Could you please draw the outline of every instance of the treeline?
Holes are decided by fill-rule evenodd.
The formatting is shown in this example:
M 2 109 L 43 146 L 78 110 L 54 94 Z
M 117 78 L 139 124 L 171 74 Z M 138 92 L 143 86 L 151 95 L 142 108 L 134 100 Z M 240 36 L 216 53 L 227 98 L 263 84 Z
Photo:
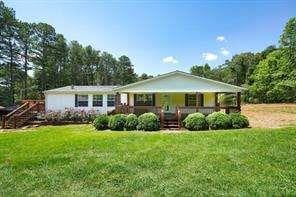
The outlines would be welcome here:
M 0 0 L 0 105 L 8 106 L 14 104 L 17 100 L 30 98 L 31 99 L 37 99 L 42 98 L 42 91 L 68 85 L 123 85 L 151 77 L 146 74 L 139 76 L 135 74 L 133 65 L 128 57 L 124 55 L 117 59 L 112 54 L 94 49 L 92 46 L 83 46 L 76 41 L 72 41 L 68 42 L 64 36 L 56 32 L 54 27 L 45 23 L 29 23 L 16 19 L 14 10 L 5 6 Z M 34 73 L 32 77 L 28 73 Z
M 258 53 L 248 52 L 234 55 L 231 60 L 226 60 L 225 63 L 213 69 L 207 64 L 199 66 L 198 65 L 191 67 L 191 73 L 197 75 L 244 87 L 247 88 L 243 95 L 244 102 L 259 103 L 293 102 L 296 102 L 296 18 L 294 17 L 287 22 L 279 41 L 279 47 L 274 46 L 270 46 Z
M 124 55 L 116 59 L 112 54 L 94 49 L 92 46 L 83 46 L 76 41 L 72 41 L 68 42 L 62 34 L 57 33 L 51 25 L 44 23 L 29 23 L 16 19 L 14 10 L 5 6 L 0 0 L 0 105 L 7 106 L 12 105 L 17 101 L 23 99 L 38 99 L 42 98 L 42 91 L 68 85 L 122 85 L 153 77 L 145 74 L 138 76 L 134 71 L 134 67 L 129 58 Z M 259 103 L 263 102 L 267 103 L 272 102 L 296 102 L 296 18 L 291 18 L 286 25 L 280 38 L 278 47 L 274 46 L 270 46 L 261 52 L 256 53 L 250 52 L 234 55 L 231 60 L 228 60 L 223 64 L 213 69 L 207 64 L 199 66 L 192 66 L 191 73 L 197 75 L 245 87 L 247 89 L 243 96 L 244 101 Z M 33 76 L 28 75 L 33 72 Z

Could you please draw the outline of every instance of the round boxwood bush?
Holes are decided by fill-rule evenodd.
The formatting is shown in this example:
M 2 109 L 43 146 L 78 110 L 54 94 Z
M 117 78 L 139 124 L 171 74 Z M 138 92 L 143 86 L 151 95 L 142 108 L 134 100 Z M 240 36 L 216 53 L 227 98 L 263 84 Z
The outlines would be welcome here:
M 191 113 L 193 114 L 189 114 L 184 120 L 184 125 L 187 129 L 192 131 L 195 130 L 206 130 L 208 129 L 208 125 L 206 119 L 204 115 L 200 113 Z
M 210 128 L 211 129 L 215 130 L 220 129 L 227 129 L 231 128 L 232 124 L 230 116 L 228 114 L 221 112 L 214 112 L 206 117 L 206 119 Z
M 95 130 L 103 130 L 108 129 L 108 127 L 109 119 L 107 115 L 100 115 L 96 117 L 93 122 L 93 126 L 97 129 Z
M 232 127 L 236 129 L 243 128 L 245 128 L 249 126 L 249 122 L 246 116 L 243 115 L 238 113 L 231 113 L 230 116 L 232 124 Z
M 126 116 L 125 129 L 129 131 L 134 130 L 138 129 L 137 128 L 138 123 L 138 119 L 136 115 L 134 114 L 128 114 L 130 115 Z
M 124 130 L 124 128 L 126 120 L 126 115 L 122 114 L 118 114 L 111 116 L 109 119 L 109 128 L 112 130 L 118 130 L 116 131 Z
M 151 113 L 144 113 L 138 117 L 138 123 L 137 128 L 138 130 L 151 131 L 155 131 L 160 129 L 160 126 L 158 118 L 155 114 Z

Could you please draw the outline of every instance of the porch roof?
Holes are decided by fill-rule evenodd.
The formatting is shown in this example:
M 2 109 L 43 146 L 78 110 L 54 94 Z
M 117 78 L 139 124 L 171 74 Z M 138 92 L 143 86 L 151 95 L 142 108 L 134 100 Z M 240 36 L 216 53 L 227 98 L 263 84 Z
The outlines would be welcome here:
M 159 75 L 153 78 L 141 81 L 124 86 L 113 89 L 117 92 L 128 93 L 146 93 L 169 92 L 191 93 L 196 92 L 240 92 L 244 90 L 244 88 L 213 80 L 193 75 L 180 71 L 175 71 L 161 75 Z

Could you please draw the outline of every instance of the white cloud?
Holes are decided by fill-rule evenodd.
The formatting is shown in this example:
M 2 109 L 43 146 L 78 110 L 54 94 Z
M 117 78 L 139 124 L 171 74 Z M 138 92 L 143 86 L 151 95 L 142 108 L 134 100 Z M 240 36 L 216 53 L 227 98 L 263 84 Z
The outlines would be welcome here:
M 169 57 L 164 57 L 162 60 L 163 63 L 168 64 L 177 64 L 178 63 L 178 59 L 177 61 L 173 56 L 167 56 Z
M 221 54 L 225 55 L 223 56 L 228 56 L 230 53 L 230 51 L 225 48 L 221 48 L 220 50 Z
M 220 42 L 222 42 L 226 41 L 226 40 L 224 36 L 217 36 L 216 40 Z
M 212 61 L 217 60 L 218 56 L 215 54 L 210 52 L 206 52 L 202 54 L 202 57 L 207 61 Z

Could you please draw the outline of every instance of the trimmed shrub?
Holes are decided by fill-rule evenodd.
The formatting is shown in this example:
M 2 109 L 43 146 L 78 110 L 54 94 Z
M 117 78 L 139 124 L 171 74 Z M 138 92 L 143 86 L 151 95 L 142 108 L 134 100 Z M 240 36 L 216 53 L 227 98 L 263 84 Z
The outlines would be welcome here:
M 160 126 L 158 118 L 155 114 L 151 113 L 144 113 L 138 117 L 138 123 L 137 128 L 138 130 L 151 131 L 156 131 L 160 129 Z
M 245 128 L 249 126 L 249 122 L 246 116 L 243 115 L 238 113 L 231 113 L 230 116 L 232 124 L 232 127 L 236 129 L 243 128 Z
M 125 129 L 124 128 L 126 120 L 126 115 L 122 114 L 118 114 L 111 116 L 109 119 L 109 123 L 108 125 L 111 130 L 121 131 Z
M 138 129 L 137 128 L 138 123 L 138 119 L 136 115 L 134 114 L 128 114 L 130 115 L 126 116 L 125 129 L 129 131 L 134 130 Z
M 211 129 L 215 130 L 220 129 L 227 129 L 231 128 L 232 124 L 230 116 L 228 114 L 221 112 L 214 112 L 206 117 L 206 119 L 210 128 Z
M 93 122 L 93 124 L 97 131 L 98 130 L 103 130 L 108 129 L 109 117 L 106 115 L 101 115 L 97 116 Z
M 208 125 L 206 119 L 204 115 L 200 113 L 191 113 L 193 114 L 189 114 L 184 120 L 184 126 L 189 130 L 194 131 L 201 130 L 206 130 L 208 129 Z

